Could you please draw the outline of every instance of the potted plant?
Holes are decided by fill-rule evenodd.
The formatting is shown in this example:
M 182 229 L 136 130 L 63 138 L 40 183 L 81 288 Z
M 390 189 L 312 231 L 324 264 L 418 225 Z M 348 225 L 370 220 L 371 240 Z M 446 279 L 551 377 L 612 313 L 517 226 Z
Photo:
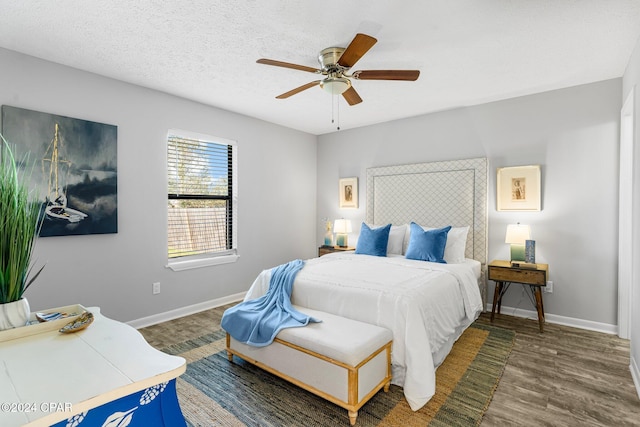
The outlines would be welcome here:
M 34 190 L 29 188 L 30 168 L 19 168 L 11 148 L 2 135 L 0 135 L 0 294 L 0 330 L 13 328 L 26 325 L 30 315 L 29 305 L 23 294 L 40 273 L 43 267 L 38 272 L 31 276 L 32 254 L 41 226 L 40 213 L 40 203 Z M 23 164 L 27 164 L 28 156 L 25 156 Z

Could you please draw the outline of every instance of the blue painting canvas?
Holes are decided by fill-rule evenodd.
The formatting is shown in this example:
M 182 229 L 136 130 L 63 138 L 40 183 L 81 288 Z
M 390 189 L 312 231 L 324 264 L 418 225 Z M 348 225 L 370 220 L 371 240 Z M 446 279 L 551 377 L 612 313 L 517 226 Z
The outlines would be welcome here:
M 31 180 L 41 199 L 43 222 L 40 236 L 55 236 L 117 233 L 117 126 L 2 105 L 2 133 L 5 139 L 16 151 L 16 158 L 21 159 L 28 153 L 29 164 L 33 164 Z

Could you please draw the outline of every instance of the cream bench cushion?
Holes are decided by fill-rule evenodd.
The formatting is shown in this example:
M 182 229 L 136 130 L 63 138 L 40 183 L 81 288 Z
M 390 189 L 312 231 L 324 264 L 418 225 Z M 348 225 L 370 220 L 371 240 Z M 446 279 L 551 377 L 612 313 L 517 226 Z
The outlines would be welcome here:
M 385 328 L 302 307 L 295 306 L 296 310 L 323 321 L 298 328 L 287 328 L 280 331 L 273 343 L 264 347 L 254 347 L 238 342 L 227 334 L 227 349 L 230 361 L 233 354 L 318 395 L 348 410 L 351 424 L 355 424 L 358 409 L 363 405 L 378 391 L 383 387 L 387 392 L 391 379 L 391 353 L 392 333 Z

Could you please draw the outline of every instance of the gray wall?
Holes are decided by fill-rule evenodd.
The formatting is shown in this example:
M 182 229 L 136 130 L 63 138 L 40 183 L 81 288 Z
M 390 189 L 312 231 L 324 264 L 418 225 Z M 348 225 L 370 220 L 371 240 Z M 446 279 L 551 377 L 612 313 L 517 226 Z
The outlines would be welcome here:
M 0 49 L 0 103 L 54 114 L 118 125 L 118 199 L 119 229 L 118 234 L 40 238 L 35 255 L 39 262 L 47 262 L 45 270 L 26 294 L 33 310 L 78 303 L 88 306 L 100 306 L 104 314 L 117 320 L 128 321 L 246 291 L 261 270 L 300 257 L 311 257 L 316 254 L 315 239 L 316 137 L 311 135 L 179 98 Z M 236 140 L 238 144 L 239 183 L 239 262 L 179 272 L 166 269 L 166 134 L 171 127 Z M 152 282 L 161 281 L 162 294 L 151 295 Z
M 598 83 L 432 114 L 351 130 L 322 135 L 318 141 L 318 207 L 317 243 L 323 242 L 322 218 L 352 218 L 356 229 L 351 237 L 353 243 L 365 215 L 366 171 L 369 167 L 487 156 L 489 162 L 489 259 L 509 259 L 509 247 L 504 241 L 506 225 L 518 222 L 531 225 L 537 261 L 550 264 L 550 279 L 554 281 L 554 293 L 545 295 L 545 313 L 611 326 L 617 324 L 617 296 L 618 150 L 621 78 Z M 495 194 L 496 167 L 538 164 L 542 167 L 542 211 L 517 213 L 497 212 Z M 338 178 L 351 176 L 359 177 L 359 209 L 338 209 Z M 534 309 L 527 297 L 522 295 L 522 288 L 516 286 L 507 293 L 503 305 L 528 310 Z M 490 282 L 489 301 L 494 293 Z
M 77 303 L 101 306 L 106 314 L 124 322 L 245 291 L 260 270 L 294 258 L 314 256 L 324 234 L 322 218 L 353 218 L 357 229 L 364 218 L 365 177 L 367 167 L 488 156 L 490 163 L 489 226 L 489 258 L 508 259 L 508 245 L 503 243 L 506 224 L 518 222 L 531 224 L 539 262 L 549 262 L 555 293 L 545 295 L 546 313 L 610 325 L 616 324 L 618 130 L 622 88 L 620 79 L 401 120 L 322 136 L 314 136 L 157 92 L 0 49 L 4 85 L 0 86 L 0 103 L 111 124 L 118 125 L 119 234 L 40 238 L 35 256 L 48 266 L 27 295 L 34 309 Z M 239 240 L 240 260 L 236 263 L 176 273 L 166 269 L 165 135 L 169 128 L 178 128 L 239 141 Z M 507 213 L 495 211 L 495 168 L 528 164 L 542 164 L 543 211 L 534 213 Z M 360 177 L 360 209 L 338 210 L 338 178 L 351 176 Z M 639 80 L 640 56 L 637 51 L 624 79 L 625 89 Z M 531 310 L 530 302 L 518 291 L 510 290 L 504 305 Z M 162 282 L 162 294 L 151 295 L 151 282 Z
M 635 118 L 634 161 L 634 187 L 633 213 L 632 250 L 636 261 L 640 252 L 640 209 L 640 105 L 639 101 L 640 81 L 640 39 L 636 44 L 635 49 L 623 77 L 622 103 L 635 85 L 635 99 L 634 108 Z M 640 263 L 634 262 L 632 274 L 632 308 L 630 334 L 630 340 L 631 366 L 637 390 L 640 396 Z

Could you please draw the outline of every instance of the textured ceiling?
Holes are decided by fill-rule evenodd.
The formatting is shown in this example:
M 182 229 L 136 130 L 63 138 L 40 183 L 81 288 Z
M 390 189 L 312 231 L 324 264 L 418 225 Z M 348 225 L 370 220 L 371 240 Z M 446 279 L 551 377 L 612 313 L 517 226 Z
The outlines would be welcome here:
M 0 0 L 0 47 L 157 90 L 314 134 L 335 132 L 338 118 L 342 130 L 401 118 L 614 78 L 622 76 L 640 32 L 640 0 L 484 0 L 342 1 L 326 0 L 321 2 L 264 0 L 258 1 L 184 0 L 163 1 L 89 0 Z M 318 51 L 330 46 L 346 46 L 359 31 L 377 38 L 379 42 L 351 69 L 419 69 L 422 73 L 416 82 L 378 81 L 354 81 L 354 85 L 364 102 L 351 107 L 340 97 L 333 97 L 315 87 L 281 101 L 274 96 L 319 78 L 306 72 L 258 64 L 254 61 L 262 57 L 316 67 Z

